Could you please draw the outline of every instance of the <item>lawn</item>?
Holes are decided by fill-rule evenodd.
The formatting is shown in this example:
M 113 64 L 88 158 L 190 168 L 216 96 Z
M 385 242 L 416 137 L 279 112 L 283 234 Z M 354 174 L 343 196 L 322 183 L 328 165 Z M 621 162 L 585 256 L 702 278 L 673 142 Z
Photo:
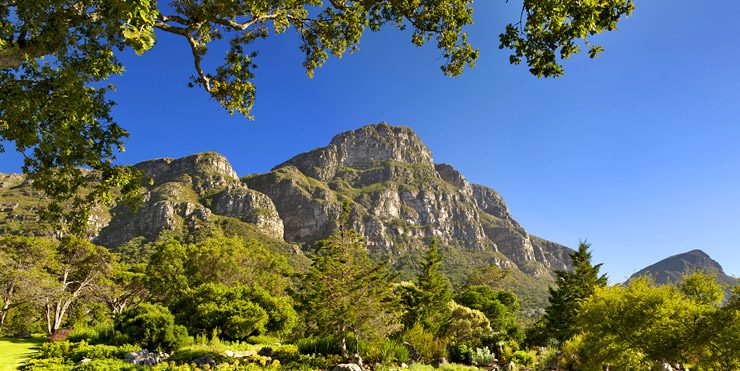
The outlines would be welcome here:
M 31 338 L 0 338 L 0 371 L 7 371 L 16 370 L 18 366 L 34 353 L 37 348 L 45 339 L 44 337 L 35 337 Z

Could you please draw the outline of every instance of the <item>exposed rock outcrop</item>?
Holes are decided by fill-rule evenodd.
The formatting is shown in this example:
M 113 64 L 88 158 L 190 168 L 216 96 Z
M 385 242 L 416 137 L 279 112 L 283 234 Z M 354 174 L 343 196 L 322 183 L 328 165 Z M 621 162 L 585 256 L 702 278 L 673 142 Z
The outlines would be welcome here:
M 546 275 L 554 269 L 564 269 L 570 266 L 567 248 L 529 235 L 512 217 L 503 199 L 496 191 L 483 186 L 470 184 L 460 172 L 448 164 L 434 164 L 431 152 L 411 129 L 378 124 L 339 134 L 326 146 L 297 156 L 275 167 L 271 172 L 244 177 L 248 187 L 270 196 L 283 222 L 286 240 L 309 245 L 327 236 L 335 226 L 342 200 L 350 200 L 354 208 L 350 223 L 367 238 L 370 252 L 387 256 L 399 263 L 408 252 L 422 249 L 431 237 L 437 238 L 441 245 L 460 250 L 496 253 L 490 262 L 504 266 L 515 265 L 530 275 Z

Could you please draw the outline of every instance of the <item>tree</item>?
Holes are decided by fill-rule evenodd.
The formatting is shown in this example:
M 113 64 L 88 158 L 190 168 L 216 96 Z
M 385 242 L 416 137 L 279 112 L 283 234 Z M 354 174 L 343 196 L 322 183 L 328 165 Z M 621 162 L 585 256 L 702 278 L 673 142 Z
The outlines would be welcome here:
M 483 312 L 490 322 L 491 327 L 493 332 L 505 338 L 520 340 L 523 334 L 521 329 L 517 322 L 517 314 L 519 310 L 519 304 L 515 295 L 511 292 L 503 290 L 496 292 L 488 286 L 480 285 L 467 286 L 468 287 L 454 299 L 456 302 L 469 308 Z
M 570 256 L 573 267 L 573 271 L 555 271 L 557 288 L 549 288 L 549 304 L 543 317 L 546 336 L 562 342 L 568 339 L 576 333 L 576 318 L 581 302 L 591 296 L 596 288 L 605 286 L 607 282 L 607 275 L 599 275 L 601 264 L 592 265 L 591 260 L 590 244 L 582 241 L 579 245 L 578 251 L 571 253 Z
M 407 286 L 401 286 L 401 299 L 406 311 L 402 318 L 404 326 L 409 329 L 419 322 L 424 328 L 436 333 L 450 311 L 449 303 L 452 299 L 451 283 L 441 271 L 442 256 L 439 252 L 436 238 L 431 240 L 421 271 L 416 279 L 415 285 Z
M 145 272 L 145 266 L 140 264 L 132 267 L 119 263 L 112 264 L 112 273 L 108 276 L 102 277 L 97 289 L 93 292 L 93 296 L 99 301 L 105 304 L 110 312 L 115 316 L 119 315 L 129 308 L 134 308 L 144 302 L 148 292 L 146 285 L 147 278 Z
M 110 273 L 113 257 L 105 248 L 94 245 L 88 241 L 72 237 L 68 237 L 61 241 L 58 246 L 55 257 L 55 261 L 50 270 L 50 274 L 53 278 L 53 284 L 44 295 L 44 309 L 47 325 L 47 332 L 50 336 L 60 328 L 71 305 L 81 297 L 94 289 L 102 277 Z
M 210 334 L 216 331 L 226 339 L 241 341 L 245 340 L 250 336 L 263 334 L 269 331 L 277 335 L 284 335 L 290 332 L 297 323 L 297 315 L 288 297 L 274 297 L 258 286 L 247 287 L 242 285 L 230 287 L 223 284 L 208 283 L 200 286 L 187 294 L 172 308 L 179 322 L 186 325 L 191 333 L 197 333 Z
M 290 277 L 294 272 L 283 256 L 272 253 L 258 242 L 237 237 L 212 237 L 195 244 L 184 245 L 174 239 L 157 243 L 146 270 L 147 284 L 153 298 L 167 305 L 174 304 L 186 290 L 208 283 L 222 283 L 228 286 L 243 285 L 251 286 L 255 284 L 267 290 L 273 295 L 282 296 L 290 284 Z
M 255 0 L 171 1 L 166 6 L 152 0 L 111 1 L 95 0 L 52 0 L 26 1 L 8 0 L 0 4 L 0 138 L 15 144 L 16 150 L 26 155 L 23 170 L 34 180 L 34 186 L 51 196 L 50 214 L 69 223 L 75 233 L 83 231 L 92 206 L 113 201 L 112 188 L 121 187 L 124 198 L 133 202 L 137 200 L 140 174 L 130 168 L 113 165 L 118 152 L 124 151 L 124 140 L 129 134 L 111 118 L 112 101 L 107 97 L 112 88 L 98 83 L 125 71 L 117 56 L 126 48 L 141 54 L 155 46 L 157 31 L 181 37 L 190 46 L 195 70 L 189 85 L 202 88 L 231 114 L 237 112 L 249 117 L 255 99 L 254 72 L 259 40 L 293 29 L 301 40 L 300 50 L 305 56 L 303 64 L 309 76 L 329 58 L 357 50 L 361 37 L 366 30 L 376 31 L 386 26 L 411 30 L 411 42 L 418 46 L 434 40 L 444 59 L 443 73 L 450 76 L 460 75 L 466 66 L 473 66 L 479 51 L 471 45 L 464 29 L 473 23 L 473 0 L 285 0 L 273 1 Z M 588 36 L 615 29 L 618 21 L 633 11 L 632 0 L 606 0 L 597 2 L 524 1 L 519 22 L 508 25 L 500 38 L 500 47 L 512 49 L 511 63 L 517 64 L 525 59 L 533 75 L 556 76 L 563 74 L 561 62 L 579 50 L 579 40 L 585 40 L 593 59 L 602 48 L 587 43 Z M 230 46 L 221 65 L 211 70 L 206 69 L 205 59 L 210 45 L 220 39 L 227 39 Z
M 43 295 L 44 289 L 49 283 L 48 267 L 51 263 L 54 253 L 54 245 L 49 241 L 35 238 L 14 236 L 0 238 L 0 333 L 10 310 L 31 303 L 35 304 Z
M 351 333 L 357 338 L 368 340 L 382 337 L 396 329 L 396 316 L 393 312 L 391 283 L 386 263 L 375 263 L 369 258 L 363 237 L 347 225 L 350 211 L 349 203 L 345 200 L 339 223 L 339 228 L 326 239 L 319 242 L 317 255 L 309 270 L 301 278 L 297 296 L 297 305 L 309 335 L 331 335 L 339 337 L 342 356 L 347 356 L 347 339 Z
M 166 307 L 156 304 L 144 303 L 136 308 L 124 311 L 122 315 L 116 318 L 115 325 L 115 329 L 120 332 L 125 336 L 127 341 L 134 343 L 155 351 L 165 351 L 170 352 L 178 349 L 188 341 L 188 336 L 187 331 L 184 326 L 175 324 L 174 316 Z
M 650 277 L 642 277 L 631 280 L 627 286 L 597 287 L 593 295 L 583 301 L 577 319 L 581 332 L 581 369 L 596 369 L 607 364 L 618 368 L 625 367 L 648 368 L 664 362 L 696 365 L 708 369 L 737 369 L 740 361 L 737 308 L 730 305 L 720 308 L 722 288 L 711 275 L 697 273 L 685 277 L 687 284 L 679 287 L 668 285 L 655 285 Z M 720 293 L 718 300 L 714 293 Z

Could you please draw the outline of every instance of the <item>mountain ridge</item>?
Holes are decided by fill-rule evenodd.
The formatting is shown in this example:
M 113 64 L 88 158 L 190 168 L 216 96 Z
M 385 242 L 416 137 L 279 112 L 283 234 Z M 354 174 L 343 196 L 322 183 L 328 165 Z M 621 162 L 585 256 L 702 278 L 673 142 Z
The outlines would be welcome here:
M 694 249 L 687 252 L 676 254 L 665 258 L 642 269 L 631 276 L 627 281 L 634 279 L 641 276 L 649 276 L 653 278 L 657 284 L 679 283 L 683 281 L 682 275 L 693 273 L 697 271 L 705 271 L 716 276 L 719 283 L 731 286 L 740 284 L 737 279 L 726 274 L 720 264 L 709 256 L 707 253 L 699 249 Z

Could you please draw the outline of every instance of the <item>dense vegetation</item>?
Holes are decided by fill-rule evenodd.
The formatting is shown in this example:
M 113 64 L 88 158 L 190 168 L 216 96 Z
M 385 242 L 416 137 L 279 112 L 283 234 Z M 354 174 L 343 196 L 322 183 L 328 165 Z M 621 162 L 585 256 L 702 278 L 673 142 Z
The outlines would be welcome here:
M 539 321 L 525 330 L 518 300 L 514 293 L 494 288 L 503 277 L 498 270 L 474 271 L 466 282 L 454 288 L 442 270 L 444 256 L 433 239 L 412 281 L 399 281 L 386 264 L 369 258 L 362 236 L 347 225 L 350 204 L 345 203 L 336 231 L 318 245 L 310 267 L 295 273 L 286 259 L 267 250 L 258 241 L 235 237 L 213 236 L 191 244 L 172 239 L 161 241 L 131 251 L 151 251 L 147 256 L 123 261 L 119 255 L 75 237 L 56 240 L 8 236 L 0 240 L 0 331 L 8 335 L 46 332 L 50 340 L 22 368 L 26 370 L 135 369 L 130 353 L 148 349 L 157 369 L 298 369 L 302 370 L 329 369 L 339 363 L 364 361 L 365 368 L 382 369 L 409 363 L 414 370 L 434 366 L 450 369 L 503 365 L 533 369 L 595 370 L 607 365 L 620 368 L 648 369 L 666 363 L 706 370 L 740 369 L 740 289 L 736 288 L 725 298 L 726 289 L 709 274 L 697 272 L 677 286 L 656 285 L 647 278 L 633 280 L 627 286 L 608 286 L 597 265 L 592 264 L 588 243 L 572 254 L 573 271 L 557 273 L 557 285 L 550 290 L 549 306 Z

